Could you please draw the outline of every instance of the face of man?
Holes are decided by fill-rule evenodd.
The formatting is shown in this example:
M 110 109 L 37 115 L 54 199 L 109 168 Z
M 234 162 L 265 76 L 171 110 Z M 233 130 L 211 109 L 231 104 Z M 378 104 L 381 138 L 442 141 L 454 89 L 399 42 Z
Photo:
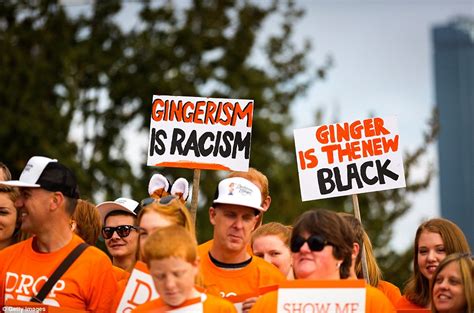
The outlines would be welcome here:
M 247 245 L 250 241 L 251 233 L 254 228 L 257 221 L 257 217 L 254 209 L 247 207 L 225 204 L 219 204 L 216 208 L 211 207 L 209 212 L 211 224 L 214 226 L 214 241 L 222 248 L 227 250 L 236 252 L 245 250 Z
M 34 234 L 39 234 L 45 225 L 49 225 L 46 221 L 50 220 L 50 214 L 49 209 L 51 204 L 54 200 L 54 193 L 40 188 L 21 188 L 20 193 L 20 197 L 16 200 L 15 205 L 18 210 L 18 216 L 21 220 L 21 230 L 27 232 Z
M 115 230 L 110 239 L 105 239 L 106 246 L 111 256 L 115 258 L 134 257 L 136 253 L 138 242 L 139 232 L 135 229 L 131 229 L 127 236 L 121 237 Z M 116 227 L 124 225 L 128 225 L 133 226 L 135 221 L 134 217 L 129 215 L 112 215 L 107 217 L 104 227 Z

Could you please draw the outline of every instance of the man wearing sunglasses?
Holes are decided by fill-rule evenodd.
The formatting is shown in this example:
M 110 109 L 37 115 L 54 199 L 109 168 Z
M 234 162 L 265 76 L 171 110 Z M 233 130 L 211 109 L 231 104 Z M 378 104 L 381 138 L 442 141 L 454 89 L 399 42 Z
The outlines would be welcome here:
M 112 258 L 113 265 L 126 271 L 131 272 L 136 262 L 136 253 L 138 244 L 139 232 L 139 228 L 137 225 L 137 214 L 141 208 L 140 204 L 134 200 L 126 198 L 119 198 L 114 201 L 108 201 L 101 203 L 97 206 L 103 222 L 102 233 L 108 251 Z
M 20 188 L 20 196 L 15 203 L 22 223 L 21 230 L 33 234 L 31 238 L 6 248 L 0 252 L 0 307 L 7 311 L 6 307 L 27 301 L 38 296 L 40 289 L 63 260 L 78 246 L 83 243 L 82 239 L 73 233 L 70 222 L 75 209 L 79 193 L 75 177 L 71 170 L 56 160 L 35 155 L 29 160 L 21 174 L 19 180 L 2 182 L 3 184 Z M 110 295 L 116 293 L 117 285 L 109 258 L 101 251 L 95 247 L 89 246 L 74 261 L 53 285 L 50 291 L 41 302 L 46 305 L 56 307 L 63 312 L 79 311 L 100 312 L 109 312 L 112 301 Z
M 251 238 L 251 234 L 260 216 L 264 210 L 261 206 L 262 202 L 261 191 L 257 186 L 248 180 L 241 177 L 225 178 L 219 183 L 213 205 L 209 210 L 210 222 L 214 226 L 212 246 L 206 255 L 201 255 L 201 269 L 204 285 L 208 287 L 209 293 L 224 297 L 252 294 L 256 296 L 260 287 L 276 284 L 286 279 L 276 267 L 257 257 L 251 256 L 247 248 Z M 249 310 L 255 301 L 256 297 L 249 297 L 242 305 L 242 312 Z

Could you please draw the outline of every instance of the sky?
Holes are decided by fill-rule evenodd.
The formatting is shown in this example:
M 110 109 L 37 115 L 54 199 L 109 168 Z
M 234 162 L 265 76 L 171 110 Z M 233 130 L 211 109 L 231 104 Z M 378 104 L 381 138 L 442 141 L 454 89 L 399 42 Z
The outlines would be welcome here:
M 293 110 L 297 128 L 314 126 L 311 114 L 301 114 L 311 108 L 321 108 L 327 116 L 325 122 L 338 122 L 366 118 L 372 115 L 383 117 L 397 116 L 402 151 L 411 151 L 422 142 L 422 134 L 427 128 L 426 123 L 436 102 L 434 87 L 433 50 L 431 31 L 433 26 L 445 25 L 456 16 L 467 14 L 474 18 L 474 0 L 459 1 L 455 0 L 318 0 L 302 0 L 297 3 L 306 9 L 305 17 L 298 23 L 295 32 L 295 41 L 299 42 L 306 38 L 314 45 L 309 58 L 317 64 L 321 64 L 327 54 L 333 55 L 334 67 L 329 70 L 327 78 L 314 84 L 307 94 L 299 99 Z M 411 246 L 418 225 L 423 220 L 440 215 L 438 176 L 427 190 L 417 195 L 410 212 L 396 223 L 394 228 L 395 232 L 391 244 L 397 251 Z M 416 170 L 417 175 L 422 175 L 431 161 L 437 170 L 437 148 L 435 145 Z
M 397 116 L 402 151 L 411 151 L 422 143 L 423 133 L 427 128 L 427 123 L 435 103 L 433 57 L 431 31 L 433 26 L 444 25 L 457 16 L 464 15 L 474 16 L 474 0 L 296 0 L 297 4 L 305 9 L 306 14 L 296 25 L 294 39 L 296 45 L 301 45 L 306 38 L 314 46 L 308 57 L 313 64 L 322 64 L 328 54 L 332 56 L 335 65 L 328 71 L 326 79 L 315 83 L 306 95 L 300 96 L 293 108 L 296 128 L 315 126 L 313 116 L 307 111 L 324 110 L 324 123 L 350 121 L 375 116 L 386 117 Z M 399 251 L 411 246 L 417 228 L 421 221 L 440 215 L 438 181 L 437 175 L 428 190 L 415 196 L 412 209 L 395 224 L 391 245 Z M 422 177 L 430 163 L 437 169 L 437 146 L 433 146 L 415 170 L 415 177 Z M 125 154 L 132 158 L 138 147 L 146 145 L 148 138 L 137 140 L 135 129 L 138 125 L 129 125 L 130 131 L 125 132 L 130 145 Z M 138 12 L 139 3 L 130 2 L 118 17 L 125 28 L 132 27 L 135 22 L 131 17 Z M 263 32 L 271 32 L 273 28 L 270 20 Z M 63 0 L 67 2 L 83 4 L 85 0 Z M 182 4 L 188 0 L 176 1 Z

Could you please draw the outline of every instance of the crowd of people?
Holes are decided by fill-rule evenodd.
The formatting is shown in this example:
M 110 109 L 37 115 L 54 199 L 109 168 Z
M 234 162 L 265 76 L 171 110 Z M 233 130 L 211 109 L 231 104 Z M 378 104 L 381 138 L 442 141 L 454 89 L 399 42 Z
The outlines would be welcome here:
M 171 183 L 162 173 L 151 176 L 148 188 L 149 198 L 139 201 L 124 197 L 96 204 L 81 198 L 74 173 L 59 161 L 37 155 L 28 161 L 18 180 L 13 180 L 7 166 L 0 162 L 0 305 L 4 312 L 19 306 L 46 305 L 61 312 L 116 312 L 132 273 L 138 265 L 147 268 L 159 297 L 133 305 L 133 312 L 164 312 L 181 309 L 187 312 L 277 312 L 280 284 L 291 280 L 334 281 L 365 280 L 365 312 L 404 312 L 413 311 L 474 313 L 474 263 L 469 244 L 459 227 L 451 221 L 441 218 L 433 218 L 421 224 L 414 235 L 413 273 L 403 290 L 384 280 L 373 252 L 371 242 L 360 221 L 352 215 L 323 209 L 308 210 L 299 216 L 292 226 L 273 222 L 262 224 L 264 214 L 271 206 L 268 178 L 253 167 L 246 172 L 232 172 L 218 183 L 214 200 L 208 211 L 213 230 L 213 239 L 198 245 L 192 218 L 186 206 L 190 184 L 181 177 Z M 95 246 L 100 235 L 110 256 Z

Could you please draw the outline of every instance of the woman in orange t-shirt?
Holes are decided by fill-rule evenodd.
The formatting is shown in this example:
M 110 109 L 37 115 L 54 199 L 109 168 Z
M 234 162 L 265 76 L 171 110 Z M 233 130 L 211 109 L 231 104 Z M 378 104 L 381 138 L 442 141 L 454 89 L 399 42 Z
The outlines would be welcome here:
M 337 280 L 349 278 L 352 258 L 354 234 L 349 224 L 335 212 L 320 209 L 305 212 L 299 217 L 294 225 L 292 232 L 290 246 L 292 253 L 294 274 L 296 279 L 309 280 Z M 370 286 L 366 286 L 366 312 L 382 313 L 387 312 L 394 312 L 393 306 L 382 292 Z M 272 291 L 259 298 L 250 312 L 276 312 L 277 307 L 278 291 Z

